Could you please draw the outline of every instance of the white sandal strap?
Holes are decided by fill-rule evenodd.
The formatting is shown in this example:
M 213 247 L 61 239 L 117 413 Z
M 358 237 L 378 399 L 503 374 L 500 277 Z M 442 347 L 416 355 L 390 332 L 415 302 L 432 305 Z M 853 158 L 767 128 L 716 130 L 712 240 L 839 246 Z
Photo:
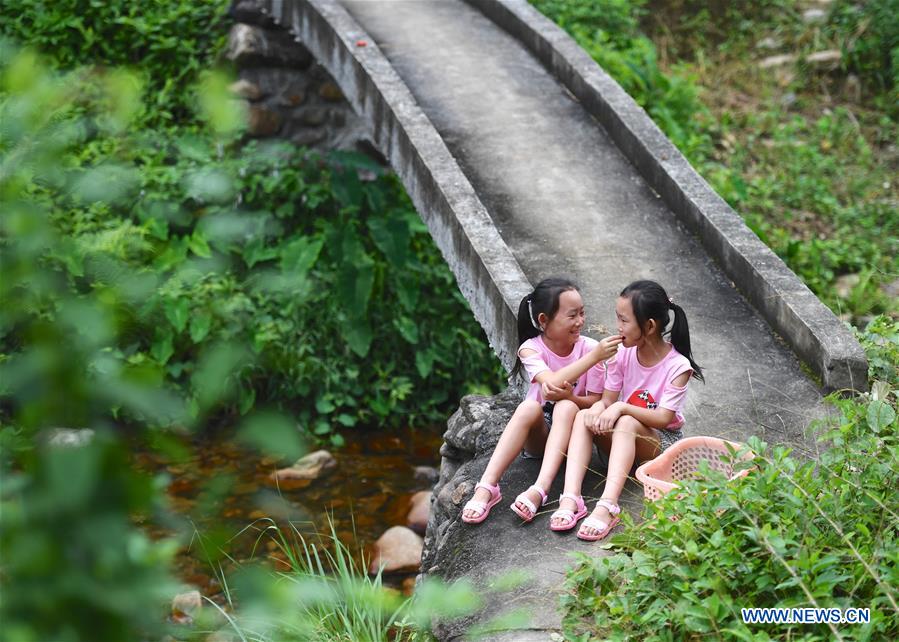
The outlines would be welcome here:
M 463 506 L 463 512 L 467 510 L 479 511 L 479 515 L 485 511 L 487 507 L 487 503 L 480 501 L 474 500 L 470 500 Z
M 550 519 L 573 519 L 575 514 L 573 511 L 566 509 L 559 509 L 552 514 Z
M 617 516 L 621 511 L 620 506 L 609 501 L 604 499 L 597 500 L 597 506 L 601 506 L 607 509 L 611 516 Z
M 537 507 L 523 494 L 518 497 L 516 501 L 522 504 L 530 510 L 531 514 L 535 514 L 537 511 Z
M 609 528 L 609 523 L 603 522 L 593 517 L 589 517 L 581 523 L 581 528 L 582 532 L 585 527 L 594 529 L 600 532 L 604 531 Z

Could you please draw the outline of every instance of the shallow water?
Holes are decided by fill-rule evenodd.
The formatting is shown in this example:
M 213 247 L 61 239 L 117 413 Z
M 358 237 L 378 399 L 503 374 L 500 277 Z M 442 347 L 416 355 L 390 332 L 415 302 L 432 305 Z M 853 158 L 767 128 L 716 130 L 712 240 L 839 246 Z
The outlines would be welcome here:
M 405 524 L 412 494 L 429 488 L 430 481 L 414 479 L 415 466 L 438 466 L 442 431 L 440 427 L 413 430 L 375 431 L 359 430 L 343 433 L 347 443 L 342 449 L 331 451 L 337 461 L 336 469 L 316 480 L 274 483 L 269 476 L 277 469 L 291 464 L 264 457 L 226 437 L 186 439 L 181 443 L 190 455 L 173 464 L 157 452 L 140 451 L 136 456 L 138 466 L 147 472 L 168 474 L 167 495 L 179 523 L 150 527 L 151 534 L 162 535 L 179 531 L 194 534 L 189 544 L 178 553 L 177 568 L 180 578 L 210 597 L 221 596 L 220 568 L 226 573 L 251 559 L 267 559 L 279 570 L 288 570 L 282 550 L 264 530 L 274 522 L 288 535 L 293 527 L 305 538 L 317 541 L 317 534 L 331 535 L 331 523 L 338 537 L 358 558 L 388 527 Z M 387 579 L 388 584 L 399 584 L 403 577 Z

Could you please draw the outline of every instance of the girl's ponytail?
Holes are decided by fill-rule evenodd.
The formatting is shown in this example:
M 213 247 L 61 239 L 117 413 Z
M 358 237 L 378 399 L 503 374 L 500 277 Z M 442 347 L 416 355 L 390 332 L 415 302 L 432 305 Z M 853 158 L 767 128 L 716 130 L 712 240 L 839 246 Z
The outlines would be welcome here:
M 542 331 L 538 320 L 541 313 L 549 319 L 554 317 L 559 307 L 559 299 L 562 293 L 569 290 L 578 290 L 577 286 L 572 281 L 562 278 L 548 278 L 541 281 L 532 292 L 523 298 L 519 305 L 517 321 L 518 337 L 519 346 L 529 339 L 539 336 Z M 516 352 L 516 361 L 511 374 L 512 379 L 522 371 L 522 363 Z
M 689 327 L 686 315 L 682 307 L 669 300 L 669 305 L 674 314 L 674 318 L 670 334 L 670 339 L 671 343 L 677 351 L 688 359 L 693 370 L 692 376 L 698 380 L 704 382 L 704 378 L 700 366 L 694 361 L 691 350 Z

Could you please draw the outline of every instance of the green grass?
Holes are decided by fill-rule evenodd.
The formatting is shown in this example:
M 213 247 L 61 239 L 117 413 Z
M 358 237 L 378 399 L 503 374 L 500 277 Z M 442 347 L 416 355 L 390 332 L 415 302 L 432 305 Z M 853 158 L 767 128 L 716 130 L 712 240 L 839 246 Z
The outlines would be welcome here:
M 627 3 L 616 0 L 583 3 L 572 0 L 533 0 L 534 5 L 566 30 L 634 97 L 697 169 L 761 237 L 834 312 L 861 327 L 877 313 L 899 314 L 899 303 L 887 295 L 887 286 L 899 279 L 899 162 L 896 63 L 879 58 L 877 52 L 899 52 L 899 18 L 895 0 L 874 0 L 858 12 L 845 2 L 836 2 L 823 24 L 802 22 L 802 4 L 786 0 L 769 0 L 752 4 L 679 0 Z M 844 54 L 836 69 L 822 68 L 802 62 L 807 54 L 827 49 L 839 50 Z M 797 63 L 762 70 L 759 60 L 776 53 L 795 53 Z M 759 44 L 767 40 L 774 48 L 768 50 Z
M 275 571 L 270 563 L 237 563 L 237 570 L 230 578 L 218 570 L 225 591 L 226 605 L 213 607 L 190 631 L 191 639 L 202 639 L 211 630 L 227 631 L 241 640 L 268 641 L 307 641 L 323 642 L 337 640 L 373 642 L 384 640 L 430 640 L 431 621 L 436 617 L 457 617 L 471 613 L 482 601 L 469 583 L 461 582 L 449 586 L 434 577 L 424 582 L 413 597 L 404 596 L 398 590 L 385 586 L 381 571 L 369 575 L 367 558 L 363 551 L 354 552 L 337 537 L 333 524 L 329 522 L 328 531 L 313 539 L 306 538 L 291 524 L 279 524 L 267 517 L 250 524 L 246 530 L 258 530 L 257 545 L 260 550 L 267 550 L 266 542 L 274 542 Z

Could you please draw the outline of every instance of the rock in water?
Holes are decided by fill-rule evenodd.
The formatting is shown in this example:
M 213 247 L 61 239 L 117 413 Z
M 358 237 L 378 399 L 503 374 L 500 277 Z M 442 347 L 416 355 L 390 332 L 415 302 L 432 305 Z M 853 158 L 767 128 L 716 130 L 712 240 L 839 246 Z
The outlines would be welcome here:
M 439 480 L 439 472 L 435 467 L 429 466 L 416 466 L 414 470 L 414 478 L 416 482 L 425 483 L 432 487 Z
M 195 590 L 176 595 L 173 599 L 171 610 L 171 620 L 176 623 L 188 625 L 192 623 L 195 615 L 202 607 L 202 598 L 199 591 Z
M 415 571 L 419 569 L 423 545 L 423 539 L 410 529 L 402 526 L 395 526 L 388 529 L 374 544 L 372 557 L 369 569 L 370 573 L 375 574 L 383 566 L 383 573 L 389 573 L 403 571 Z
M 431 491 L 419 491 L 413 495 L 410 502 L 411 506 L 406 519 L 407 526 L 419 534 L 424 534 L 428 523 L 432 493 Z
M 276 480 L 302 480 L 300 479 L 312 480 L 316 479 L 336 468 L 337 462 L 335 458 L 328 452 L 324 450 L 320 450 L 309 454 L 298 460 L 291 467 L 278 470 L 272 474 L 272 478 Z

